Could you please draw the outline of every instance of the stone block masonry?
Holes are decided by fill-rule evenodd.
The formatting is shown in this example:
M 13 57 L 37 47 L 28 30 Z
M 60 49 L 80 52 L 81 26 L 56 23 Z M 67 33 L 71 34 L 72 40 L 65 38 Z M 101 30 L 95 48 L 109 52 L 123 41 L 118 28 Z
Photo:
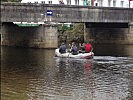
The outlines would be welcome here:
M 85 30 L 85 34 L 84 32 L 86 42 L 88 40 L 90 40 L 92 43 L 97 44 L 133 44 L 133 31 L 132 31 L 133 29 L 131 23 L 129 26 L 128 24 L 124 25 L 118 24 L 118 25 L 117 27 L 117 23 L 115 27 L 113 26 L 109 26 L 108 28 L 107 25 L 105 23 L 103 23 L 98 26 L 94 25 L 87 25 L 86 23 Z M 106 26 L 105 28 L 104 24 L 106 25 Z M 103 26 L 104 26 L 104 27 L 100 27 Z
M 55 26 L 50 25 L 48 26 L 42 25 L 31 27 L 32 26 L 24 27 L 19 27 L 18 25 L 11 23 L 3 23 L 2 26 L 2 30 L 1 45 L 14 46 L 28 47 L 41 48 L 57 48 L 58 43 L 57 38 L 57 27 Z

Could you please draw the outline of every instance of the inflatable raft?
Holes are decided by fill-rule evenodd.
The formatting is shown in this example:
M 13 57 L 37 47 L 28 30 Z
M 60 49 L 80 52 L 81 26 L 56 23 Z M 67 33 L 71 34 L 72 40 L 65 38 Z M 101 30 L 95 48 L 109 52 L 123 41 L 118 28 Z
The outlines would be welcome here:
M 59 49 L 56 49 L 55 52 L 55 56 L 58 57 L 71 58 L 75 58 L 84 59 L 88 59 L 93 58 L 94 54 L 93 52 L 87 53 L 78 53 L 77 55 L 73 55 L 73 54 L 68 52 L 61 54 L 59 51 Z

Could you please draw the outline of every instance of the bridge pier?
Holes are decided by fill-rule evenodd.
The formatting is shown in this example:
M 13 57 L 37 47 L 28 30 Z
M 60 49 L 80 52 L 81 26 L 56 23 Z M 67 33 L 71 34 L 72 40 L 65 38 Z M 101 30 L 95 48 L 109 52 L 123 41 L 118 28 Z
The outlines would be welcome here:
M 133 34 L 133 22 L 129 23 L 129 33 L 132 34 Z
M 130 44 L 133 44 L 133 22 L 129 23 L 129 32 L 128 36 L 127 36 Z
M 120 24 L 120 25 L 115 23 L 114 25 L 110 24 L 110 26 L 108 23 L 108 25 L 104 23 L 99 24 L 95 23 L 85 23 L 85 30 L 84 34 L 85 38 L 84 38 L 86 41 L 89 40 L 93 43 L 96 44 L 133 44 L 133 24 L 130 23 L 129 25 L 127 24 Z
M 32 26 L 25 27 L 21 27 L 15 24 L 11 23 L 2 23 L 2 30 L 1 41 L 1 45 L 14 46 L 28 47 L 41 48 L 57 48 L 58 43 L 57 38 L 57 27 L 52 25 L 42 25 L 31 27 Z

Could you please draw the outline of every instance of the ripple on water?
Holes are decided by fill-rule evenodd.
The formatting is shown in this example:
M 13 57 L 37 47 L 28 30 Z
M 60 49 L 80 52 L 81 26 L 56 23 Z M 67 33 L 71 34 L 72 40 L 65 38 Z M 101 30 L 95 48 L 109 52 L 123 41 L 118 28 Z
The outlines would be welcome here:
M 133 71 L 133 58 L 131 57 L 124 57 L 102 56 L 94 56 L 94 59 L 87 60 L 85 59 L 63 59 L 59 58 L 47 57 L 47 51 L 45 51 L 41 50 L 41 53 L 33 50 L 29 52 L 28 51 L 22 61 L 22 57 L 19 57 L 15 54 L 13 55 L 18 57 L 17 58 L 16 60 L 9 61 L 5 60 L 7 64 L 3 64 L 4 66 L 2 69 L 2 99 L 5 100 L 60 100 L 127 100 L 124 98 L 129 98 L 133 97 L 132 92 L 133 88 L 132 84 L 133 80 L 132 81 Z M 20 63 L 14 62 L 18 60 Z

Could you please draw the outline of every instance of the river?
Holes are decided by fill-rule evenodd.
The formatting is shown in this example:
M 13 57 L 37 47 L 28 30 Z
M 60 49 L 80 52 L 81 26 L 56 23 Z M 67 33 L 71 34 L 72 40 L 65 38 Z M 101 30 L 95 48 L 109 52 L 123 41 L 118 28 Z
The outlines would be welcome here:
M 118 45 L 120 46 L 112 45 L 98 45 L 94 47 L 94 51 L 95 55 L 93 59 L 85 60 L 87 59 L 69 59 L 54 57 L 54 49 L 37 49 L 25 48 L 5 47 L 1 47 L 1 100 L 133 100 L 133 45 Z

